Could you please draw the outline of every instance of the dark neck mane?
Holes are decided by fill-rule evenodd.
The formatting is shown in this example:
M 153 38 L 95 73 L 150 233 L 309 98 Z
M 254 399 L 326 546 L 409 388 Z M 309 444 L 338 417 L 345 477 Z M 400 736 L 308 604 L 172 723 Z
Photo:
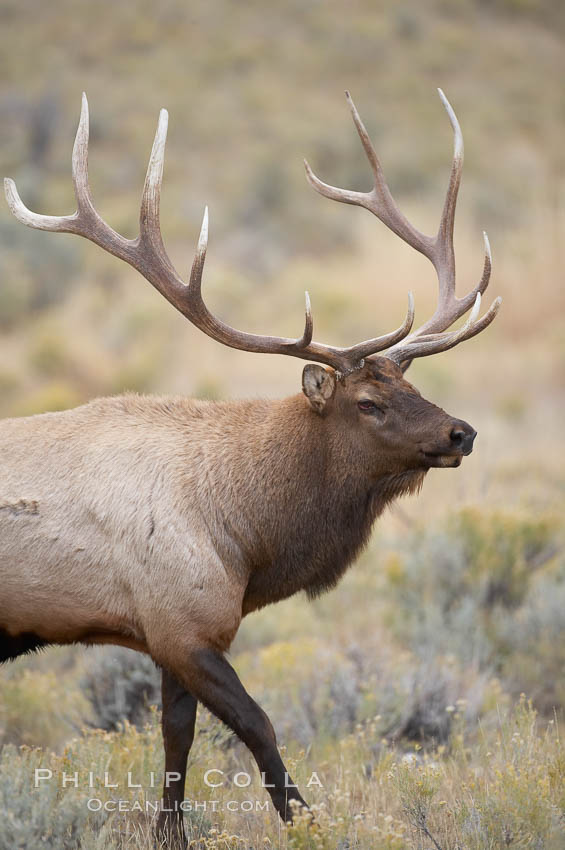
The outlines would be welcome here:
M 315 597 L 334 586 L 368 541 L 373 523 L 391 501 L 399 496 L 418 491 L 425 473 L 415 470 L 370 480 L 365 471 L 359 472 L 359 458 L 348 458 L 342 446 L 339 453 L 340 469 L 336 464 L 336 453 L 324 437 L 327 432 L 321 419 L 302 407 L 302 417 L 279 415 L 275 406 L 273 416 L 264 423 L 262 438 L 250 445 L 248 472 L 250 487 L 239 500 L 240 510 L 238 527 L 232 529 L 241 550 L 241 527 L 248 529 L 248 544 L 244 545 L 252 571 L 244 601 L 244 614 L 304 589 L 310 597 Z M 280 406 L 296 401 L 288 398 Z

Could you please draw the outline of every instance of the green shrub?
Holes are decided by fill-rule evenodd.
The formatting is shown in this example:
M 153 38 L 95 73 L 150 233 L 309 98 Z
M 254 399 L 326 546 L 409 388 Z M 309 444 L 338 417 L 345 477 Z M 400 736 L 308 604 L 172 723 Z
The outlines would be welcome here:
M 0 761 L 0 850 L 27 850 L 31 848 L 49 848 L 53 850 L 85 850 L 90 847 L 110 848 L 108 841 L 109 825 L 104 828 L 104 817 L 99 814 L 89 812 L 87 807 L 88 791 L 77 789 L 62 791 L 57 782 L 42 783 L 38 788 L 34 788 L 34 769 L 49 764 L 49 756 L 44 760 L 39 752 L 7 746 L 1 752 Z
M 89 664 L 81 682 L 82 689 L 91 707 L 92 716 L 91 721 L 94 726 L 107 731 L 117 730 L 124 721 L 141 728 L 149 719 L 151 705 L 161 706 L 161 677 L 159 671 L 149 656 L 121 647 L 105 647 Z
M 535 694 L 545 709 L 564 704 L 562 683 L 565 660 L 563 648 L 563 601 L 565 597 L 565 568 L 560 547 L 558 525 L 553 517 L 531 518 L 470 510 L 452 516 L 440 529 L 417 530 L 386 559 L 384 573 L 384 619 L 402 642 L 427 663 L 432 658 L 455 654 L 462 663 L 502 677 L 504 684 L 516 695 L 523 691 Z

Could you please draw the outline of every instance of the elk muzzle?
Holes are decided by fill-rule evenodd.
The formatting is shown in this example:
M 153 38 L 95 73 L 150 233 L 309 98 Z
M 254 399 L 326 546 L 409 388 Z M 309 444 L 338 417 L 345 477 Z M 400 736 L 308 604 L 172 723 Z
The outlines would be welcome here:
M 450 419 L 444 429 L 440 433 L 437 445 L 424 447 L 422 450 L 427 466 L 444 468 L 457 467 L 461 464 L 462 457 L 469 455 L 472 451 L 475 438 L 477 434 L 474 428 L 463 420 L 455 419 Z

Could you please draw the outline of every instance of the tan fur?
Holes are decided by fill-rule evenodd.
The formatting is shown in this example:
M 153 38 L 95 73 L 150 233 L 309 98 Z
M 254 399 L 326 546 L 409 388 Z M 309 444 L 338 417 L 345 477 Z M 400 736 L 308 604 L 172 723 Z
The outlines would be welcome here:
M 198 405 L 182 401 L 168 402 L 172 415 L 167 415 L 167 402 L 129 397 L 98 401 L 73 411 L 4 422 L 0 425 L 1 503 L 19 503 L 22 493 L 32 495 L 38 512 L 0 511 L 0 622 L 9 632 L 32 631 L 49 641 L 66 641 L 106 634 L 145 646 L 166 613 L 169 637 L 177 631 L 205 631 L 212 643 L 228 646 L 238 626 L 244 583 L 233 580 L 217 555 L 208 530 L 210 517 L 206 517 L 206 475 L 200 476 L 205 451 L 190 452 L 201 443 L 203 422 Z

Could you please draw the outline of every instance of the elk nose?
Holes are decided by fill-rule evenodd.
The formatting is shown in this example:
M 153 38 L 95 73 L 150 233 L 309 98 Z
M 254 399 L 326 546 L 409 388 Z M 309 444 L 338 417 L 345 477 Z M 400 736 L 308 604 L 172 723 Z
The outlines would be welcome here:
M 458 421 L 451 430 L 450 437 L 453 446 L 459 449 L 466 455 L 471 453 L 473 445 L 473 443 L 477 433 L 470 425 L 462 421 Z

